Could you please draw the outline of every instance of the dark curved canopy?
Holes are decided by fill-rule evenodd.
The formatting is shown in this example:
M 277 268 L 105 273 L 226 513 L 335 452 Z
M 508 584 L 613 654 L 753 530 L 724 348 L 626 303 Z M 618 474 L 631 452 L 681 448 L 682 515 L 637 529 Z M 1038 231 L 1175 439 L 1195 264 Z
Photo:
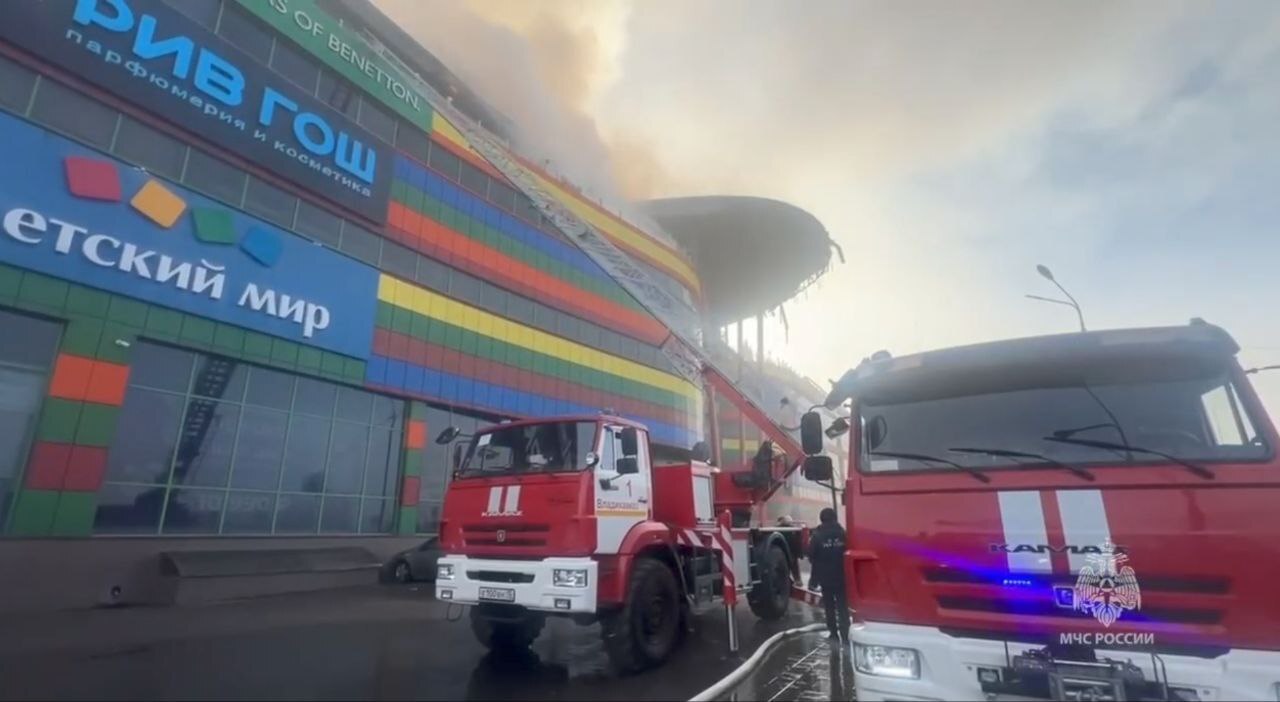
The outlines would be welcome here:
M 675 238 L 692 257 L 702 283 L 712 324 L 725 324 L 774 308 L 786 301 L 827 270 L 831 256 L 830 238 L 826 230 L 814 216 L 799 208 L 776 200 L 739 196 L 704 196 L 652 200 L 639 204 L 644 212 Z

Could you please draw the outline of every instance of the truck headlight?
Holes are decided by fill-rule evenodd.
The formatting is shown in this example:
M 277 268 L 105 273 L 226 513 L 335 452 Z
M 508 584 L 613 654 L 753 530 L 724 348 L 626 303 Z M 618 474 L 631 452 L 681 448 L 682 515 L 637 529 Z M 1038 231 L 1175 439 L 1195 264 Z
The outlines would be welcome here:
M 856 671 L 871 675 L 903 679 L 917 679 L 921 676 L 918 652 L 912 649 L 893 647 L 855 644 L 854 649 Z
M 557 587 L 583 588 L 587 587 L 588 572 L 584 569 L 558 569 L 553 569 L 553 585 Z
M 437 569 L 437 580 L 454 580 L 454 564 L 438 564 Z

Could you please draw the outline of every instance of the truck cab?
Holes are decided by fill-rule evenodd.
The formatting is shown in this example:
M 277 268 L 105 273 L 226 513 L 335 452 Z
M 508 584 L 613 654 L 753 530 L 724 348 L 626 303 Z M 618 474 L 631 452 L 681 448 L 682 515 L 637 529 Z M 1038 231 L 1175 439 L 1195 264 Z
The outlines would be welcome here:
M 602 573 L 599 555 L 616 555 L 623 539 L 634 526 L 650 518 L 651 474 L 647 433 L 642 426 L 621 418 L 603 416 L 595 418 L 556 418 L 500 424 L 477 432 L 457 448 L 457 469 L 445 499 L 441 527 L 442 558 L 437 573 L 440 598 L 468 604 L 491 603 L 512 604 L 532 612 L 596 613 L 601 579 L 613 576 L 609 569 Z M 458 438 L 446 432 L 438 439 L 447 442 Z
M 851 450 L 845 502 L 850 535 L 846 563 L 847 588 L 858 621 L 851 635 L 859 699 L 1275 699 L 1280 687 L 1280 601 L 1273 594 L 1280 577 L 1280 481 L 1276 432 L 1235 357 L 1238 347 L 1224 330 L 1199 322 L 1187 326 L 1090 332 L 1006 341 L 865 361 L 838 381 L 826 404 L 850 406 Z

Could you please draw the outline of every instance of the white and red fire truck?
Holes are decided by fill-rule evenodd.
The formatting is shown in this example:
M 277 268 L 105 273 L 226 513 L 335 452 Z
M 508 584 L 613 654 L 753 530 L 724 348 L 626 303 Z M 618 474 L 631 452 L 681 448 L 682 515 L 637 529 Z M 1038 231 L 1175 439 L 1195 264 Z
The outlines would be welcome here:
M 691 616 L 710 606 L 733 605 L 740 591 L 758 617 L 775 620 L 786 613 L 803 546 L 801 528 L 750 526 L 752 509 L 772 495 L 801 460 L 799 444 L 711 368 L 706 378 L 769 435 L 750 470 L 723 472 L 697 460 L 655 461 L 644 425 L 606 414 L 510 422 L 484 428 L 456 447 L 457 469 L 445 496 L 440 532 L 442 555 L 437 568 L 436 595 L 441 600 L 470 606 L 471 629 L 489 647 L 527 646 L 538 636 L 548 616 L 567 616 L 580 623 L 601 622 L 606 651 L 617 668 L 630 672 L 661 663 L 676 646 Z M 459 438 L 456 430 L 446 429 L 436 441 L 447 444 Z
M 1195 320 L 1188 326 L 1090 332 L 995 342 L 894 358 L 882 353 L 843 376 L 826 405 L 851 404 L 850 468 L 845 492 L 850 543 L 845 562 L 849 593 L 858 621 L 851 635 L 859 700 L 991 699 L 1174 700 L 1280 699 L 1280 463 L 1275 452 L 1280 439 L 1236 359 L 1237 344 L 1220 328 Z M 821 420 L 805 417 L 804 446 L 820 446 Z

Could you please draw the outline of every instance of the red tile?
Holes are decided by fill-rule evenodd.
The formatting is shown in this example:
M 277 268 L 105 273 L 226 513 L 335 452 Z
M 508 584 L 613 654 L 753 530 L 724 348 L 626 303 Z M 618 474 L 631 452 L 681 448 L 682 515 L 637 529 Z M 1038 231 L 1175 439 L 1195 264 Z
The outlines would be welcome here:
M 50 396 L 70 400 L 84 400 L 88 390 L 92 373 L 95 363 L 92 359 L 68 354 L 62 354 L 57 357 L 49 392 Z
M 107 449 L 103 447 L 73 446 L 71 452 L 62 489 L 70 491 L 79 491 L 96 492 L 101 486 L 105 472 L 107 460 Z
M 401 506 L 410 506 L 418 504 L 420 491 L 420 478 L 416 476 L 405 476 L 403 480 L 401 498 Z
M 388 344 L 388 355 L 393 358 L 402 360 L 407 358 L 408 338 L 403 333 L 394 333 L 389 337 Z
M 475 378 L 477 374 L 475 361 L 474 357 L 459 354 L 458 374 L 470 378 Z
M 129 373 L 129 366 L 101 361 L 95 361 L 93 366 L 87 390 L 84 397 L 87 401 L 115 406 L 119 406 L 123 404 Z
M 64 161 L 68 189 L 72 195 L 84 198 L 115 202 L 122 201 L 121 184 L 116 166 L 110 162 L 82 157 L 66 157 Z
M 390 336 L 393 332 L 380 327 L 375 327 L 374 333 L 373 352 L 378 355 L 386 356 L 388 353 Z
M 26 474 L 25 485 L 28 489 L 61 490 L 72 450 L 71 444 L 65 444 L 41 441 L 34 444 L 32 448 Z

